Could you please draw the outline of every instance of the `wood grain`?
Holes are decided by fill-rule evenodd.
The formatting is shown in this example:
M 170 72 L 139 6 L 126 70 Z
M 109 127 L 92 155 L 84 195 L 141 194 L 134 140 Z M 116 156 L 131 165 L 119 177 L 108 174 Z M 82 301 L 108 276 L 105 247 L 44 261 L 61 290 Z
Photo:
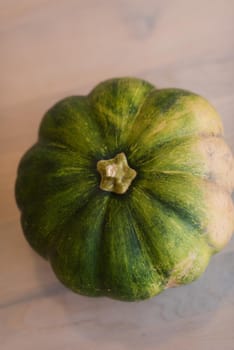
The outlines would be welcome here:
M 94 299 L 76 295 L 68 291 L 57 282 L 48 264 L 34 253 L 25 242 L 19 223 L 19 214 L 14 201 L 14 187 L 17 165 L 22 154 L 36 139 L 38 125 L 43 114 L 57 99 L 72 94 L 85 94 L 99 81 L 116 76 L 135 76 L 146 79 L 160 87 L 179 87 L 191 90 L 208 98 L 222 115 L 227 142 L 234 150 L 234 2 L 230 0 L 203 1 L 169 0 L 99 0 L 78 1 L 74 0 L 10 0 L 0 2 L 0 66 L 1 70 L 0 91 L 0 235 L 1 243 L 0 266 L 0 342 L 2 350 L 25 349 L 83 349 L 120 350 L 124 349 L 159 350 L 181 349 L 234 350 L 234 240 L 221 253 L 215 256 L 202 278 L 188 286 L 169 290 L 153 299 L 138 303 L 123 303 L 104 298 Z

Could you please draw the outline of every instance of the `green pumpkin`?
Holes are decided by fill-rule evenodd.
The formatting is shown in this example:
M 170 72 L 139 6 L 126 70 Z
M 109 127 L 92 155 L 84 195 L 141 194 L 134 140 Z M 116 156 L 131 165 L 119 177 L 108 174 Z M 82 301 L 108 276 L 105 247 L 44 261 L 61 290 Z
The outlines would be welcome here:
M 92 296 L 104 296 L 131 301 L 149 298 L 170 287 L 192 282 L 204 272 L 212 255 L 224 247 L 231 237 L 234 225 L 234 211 L 231 195 L 233 188 L 233 160 L 231 152 L 223 139 L 222 123 L 216 111 L 205 99 L 193 93 L 179 89 L 157 89 L 145 81 L 133 78 L 121 78 L 104 81 L 94 88 L 89 95 L 68 97 L 59 102 L 48 111 L 41 122 L 38 141 L 23 157 L 19 166 L 16 184 L 16 200 L 22 214 L 21 219 L 24 234 L 30 245 L 41 255 L 49 260 L 56 275 L 63 284 L 77 293 Z

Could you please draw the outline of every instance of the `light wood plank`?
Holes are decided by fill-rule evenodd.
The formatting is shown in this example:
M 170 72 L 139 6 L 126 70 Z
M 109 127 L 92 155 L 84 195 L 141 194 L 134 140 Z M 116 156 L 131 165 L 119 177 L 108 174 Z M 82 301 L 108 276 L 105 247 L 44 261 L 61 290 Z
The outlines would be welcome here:
M 230 0 L 197 1 L 177 0 L 103 0 L 99 1 L 55 0 L 9 0 L 0 2 L 0 66 L 1 70 L 0 89 L 0 229 L 1 246 L 0 265 L 0 345 L 3 350 L 23 349 L 27 350 L 43 348 L 47 350 L 82 349 L 122 350 L 126 349 L 147 350 L 188 350 L 232 350 L 234 346 L 233 326 L 234 322 L 234 241 L 221 253 L 215 256 L 202 278 L 188 286 L 169 290 L 153 299 L 139 303 L 123 303 L 104 298 L 94 299 L 75 295 L 64 288 L 55 278 L 47 262 L 38 257 L 25 242 L 19 222 L 19 215 L 14 198 L 14 184 L 18 162 L 23 153 L 36 140 L 38 127 L 42 116 L 47 109 L 60 98 L 73 94 L 85 94 L 99 81 L 115 76 L 137 76 L 148 80 L 160 87 L 178 87 L 192 90 L 208 98 L 222 115 L 228 144 L 234 149 L 234 36 L 234 2 Z

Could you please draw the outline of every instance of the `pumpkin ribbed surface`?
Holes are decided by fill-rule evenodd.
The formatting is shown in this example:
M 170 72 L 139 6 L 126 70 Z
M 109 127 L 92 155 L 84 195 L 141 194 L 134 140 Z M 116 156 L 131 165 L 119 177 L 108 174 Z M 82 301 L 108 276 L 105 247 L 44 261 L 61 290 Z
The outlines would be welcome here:
M 58 278 L 68 287 L 78 293 L 93 296 L 104 295 L 123 300 L 137 300 L 154 296 L 166 288 L 191 282 L 201 275 L 207 266 L 210 257 L 224 247 L 231 237 L 234 225 L 234 212 L 231 194 L 233 187 L 233 158 L 230 150 L 224 141 L 222 123 L 216 111 L 205 99 L 193 93 L 179 89 L 157 89 L 145 81 L 132 78 L 120 78 L 105 81 L 92 90 L 88 96 L 74 96 L 63 99 L 48 111 L 41 122 L 38 141 L 23 157 L 19 166 L 16 187 L 16 199 L 22 214 L 22 226 L 27 240 L 36 251 L 49 260 Z M 98 162 L 111 160 L 111 165 L 118 154 L 124 154 L 129 167 L 136 172 L 124 194 L 100 189 L 100 175 L 97 169 Z M 111 176 L 113 168 L 104 171 Z

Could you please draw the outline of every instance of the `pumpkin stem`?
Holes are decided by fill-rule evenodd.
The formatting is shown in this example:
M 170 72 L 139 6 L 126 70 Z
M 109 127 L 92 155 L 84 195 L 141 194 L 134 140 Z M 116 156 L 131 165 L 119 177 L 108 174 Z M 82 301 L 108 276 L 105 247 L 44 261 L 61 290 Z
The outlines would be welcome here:
M 134 169 L 130 168 L 127 161 L 126 155 L 123 152 L 118 154 L 114 158 L 107 160 L 101 160 L 97 162 L 97 169 L 101 176 L 100 188 L 105 191 L 114 192 L 118 194 L 123 194 L 126 192 L 134 178 L 136 177 L 137 173 Z

